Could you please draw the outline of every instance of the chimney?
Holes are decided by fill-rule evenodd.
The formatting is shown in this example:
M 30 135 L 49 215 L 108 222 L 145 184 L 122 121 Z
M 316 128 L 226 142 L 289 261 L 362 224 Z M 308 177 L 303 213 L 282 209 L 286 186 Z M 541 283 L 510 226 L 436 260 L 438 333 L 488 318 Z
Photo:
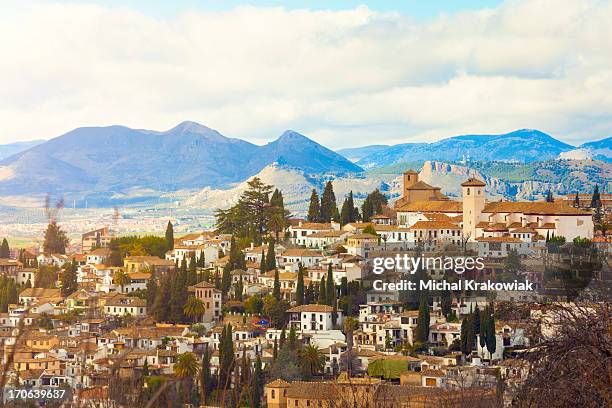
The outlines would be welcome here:
M 298 227 L 302 227 L 303 223 L 304 222 L 300 221 L 298 223 Z
M 521 225 L 522 227 L 526 227 L 527 223 L 526 217 L 521 217 Z

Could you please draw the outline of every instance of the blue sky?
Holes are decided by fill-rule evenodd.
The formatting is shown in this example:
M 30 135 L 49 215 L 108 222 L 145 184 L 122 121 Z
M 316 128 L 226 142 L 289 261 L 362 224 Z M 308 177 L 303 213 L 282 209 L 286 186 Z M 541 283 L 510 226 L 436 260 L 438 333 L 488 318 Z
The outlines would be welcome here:
M 196 121 L 230 136 L 261 144 L 274 139 L 290 128 L 332 148 L 411 142 L 429 142 L 456 135 L 504 133 L 523 128 L 538 129 L 572 145 L 609 137 L 612 133 L 612 54 L 609 50 L 612 39 L 612 0 L 403 1 L 383 2 L 333 1 L 303 1 L 272 2 L 136 0 L 132 1 L 4 0 L 0 28 L 0 90 L 0 143 L 55 137 L 80 126 L 126 125 L 133 128 L 166 130 L 185 120 Z
M 246 5 L 258 7 L 281 7 L 291 10 L 300 9 L 323 10 L 338 10 L 354 8 L 364 4 L 372 10 L 386 12 L 393 11 L 408 15 L 416 19 L 431 19 L 442 13 L 451 13 L 466 10 L 473 10 L 494 7 L 502 2 L 498 0 L 420 0 L 378 1 L 318 0 L 260 1 L 210 0 L 181 0 L 177 1 L 165 0 L 110 0 L 100 1 L 70 0 L 76 3 L 95 3 L 115 7 L 129 7 L 158 18 L 164 18 L 171 17 L 185 10 L 220 11 L 227 10 Z

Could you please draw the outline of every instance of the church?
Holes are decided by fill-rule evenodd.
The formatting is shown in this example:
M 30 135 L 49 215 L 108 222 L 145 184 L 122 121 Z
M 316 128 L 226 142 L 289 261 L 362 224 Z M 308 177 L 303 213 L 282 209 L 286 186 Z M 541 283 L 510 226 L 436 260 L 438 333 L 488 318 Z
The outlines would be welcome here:
M 409 169 L 403 176 L 403 195 L 394 204 L 397 215 L 397 225 L 410 228 L 418 222 L 419 227 L 423 228 L 429 223 L 435 224 L 446 223 L 460 229 L 463 239 L 472 242 L 490 238 L 507 239 L 520 239 L 524 242 L 528 240 L 542 240 L 546 237 L 563 236 L 568 242 L 577 237 L 593 238 L 593 222 L 591 212 L 573 207 L 564 202 L 526 201 L 488 201 L 485 194 L 486 183 L 475 178 L 470 178 L 461 184 L 462 201 L 454 201 L 441 193 L 440 189 L 418 180 L 418 172 Z

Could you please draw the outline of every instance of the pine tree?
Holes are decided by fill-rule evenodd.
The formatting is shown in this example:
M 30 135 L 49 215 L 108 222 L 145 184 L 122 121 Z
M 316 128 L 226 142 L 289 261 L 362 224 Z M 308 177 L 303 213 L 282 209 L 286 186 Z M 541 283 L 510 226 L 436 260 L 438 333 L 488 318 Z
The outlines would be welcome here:
M 334 218 L 337 222 L 339 217 L 337 215 L 338 212 L 336 204 L 336 198 L 333 189 L 332 181 L 328 181 L 324 189 L 321 199 L 320 214 L 321 222 L 328 223 Z
M 270 200 L 270 204 L 271 206 L 284 209 L 284 201 L 281 190 L 275 189 L 272 195 Z
M 273 292 L 272 294 L 277 301 L 281 301 L 281 295 L 280 282 L 279 273 L 278 269 L 274 269 L 274 279 Z
M 330 306 L 333 306 L 335 298 L 335 282 L 333 276 L 332 266 L 330 262 L 328 265 L 327 277 L 326 282 L 326 304 Z
M 307 219 L 308 222 L 320 222 L 321 218 L 321 209 L 318 195 L 315 189 L 312 190 L 308 212 Z
M 0 247 L 0 258 L 6 259 L 10 258 L 10 250 L 8 242 L 6 238 L 4 238 Z
M 167 227 L 165 233 L 166 245 L 168 250 L 170 250 L 174 249 L 174 235 L 173 226 L 171 222 L 172 221 L 168 221 Z
M 269 240 L 268 247 L 268 251 L 266 256 L 267 270 L 271 270 L 276 269 L 277 265 L 276 264 L 275 245 L 275 241 L 273 238 Z
M 601 200 L 600 196 L 599 189 L 598 185 L 596 185 L 593 192 L 591 202 L 591 208 L 600 208 L 601 206 Z
M 298 273 L 296 291 L 296 304 L 299 305 L 303 305 L 305 301 L 305 297 L 304 276 L 304 269 L 301 263 L 299 263 L 298 268 Z
M 56 253 L 61 254 L 65 254 L 65 248 L 68 243 L 68 239 L 65 234 L 63 230 L 58 226 L 55 220 L 54 220 L 49 223 L 45 232 L 43 247 L 44 252 L 48 254 Z
M 319 288 L 318 301 L 317 303 L 322 305 L 326 304 L 327 299 L 326 294 L 326 286 L 325 277 L 322 277 L 322 278 L 319 284 Z

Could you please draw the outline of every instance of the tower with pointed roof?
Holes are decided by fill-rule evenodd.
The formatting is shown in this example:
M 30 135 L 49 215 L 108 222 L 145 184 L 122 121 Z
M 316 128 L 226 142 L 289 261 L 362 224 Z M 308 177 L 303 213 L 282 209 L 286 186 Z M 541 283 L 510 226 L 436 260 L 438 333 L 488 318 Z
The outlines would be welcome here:
M 486 184 L 482 181 L 472 177 L 461 184 L 462 188 L 463 202 L 462 208 L 463 212 L 463 233 L 466 240 L 469 237 L 470 242 L 476 239 L 476 227 L 480 220 L 480 218 L 485 206 L 485 195 L 484 188 Z

